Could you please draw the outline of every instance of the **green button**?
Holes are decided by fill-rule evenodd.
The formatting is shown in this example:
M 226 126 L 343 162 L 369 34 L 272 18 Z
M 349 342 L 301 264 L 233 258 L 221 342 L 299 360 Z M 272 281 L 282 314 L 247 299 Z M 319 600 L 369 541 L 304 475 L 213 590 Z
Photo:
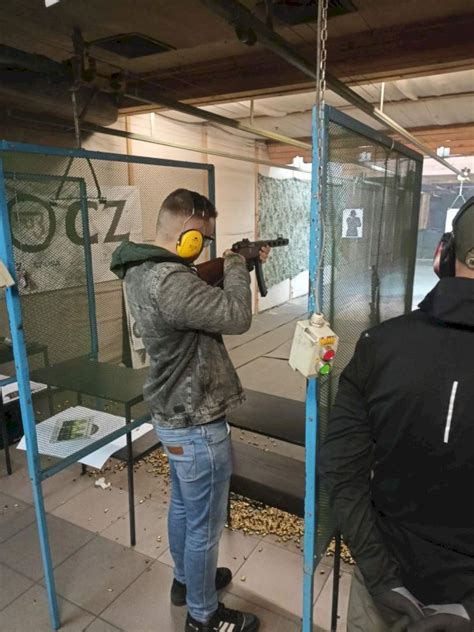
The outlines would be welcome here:
M 319 371 L 320 375 L 327 375 L 331 372 L 332 368 L 330 364 L 325 364 L 321 366 Z

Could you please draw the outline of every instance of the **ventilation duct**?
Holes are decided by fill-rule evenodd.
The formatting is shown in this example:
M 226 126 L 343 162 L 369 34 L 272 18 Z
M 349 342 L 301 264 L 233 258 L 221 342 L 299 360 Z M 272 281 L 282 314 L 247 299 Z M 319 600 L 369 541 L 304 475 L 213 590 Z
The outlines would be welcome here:
M 125 34 L 119 34 L 90 42 L 90 44 L 97 47 L 127 59 L 135 59 L 167 52 L 174 49 L 172 46 L 139 33 L 127 33 Z
M 5 46 L 0 46 L 0 106 L 17 108 L 64 119 L 72 119 L 71 93 L 72 77 L 71 69 L 67 65 L 58 63 L 45 57 L 28 53 Z M 115 96 L 90 86 L 81 86 L 76 95 L 79 109 L 84 121 L 105 126 L 113 124 L 118 119 L 118 109 Z

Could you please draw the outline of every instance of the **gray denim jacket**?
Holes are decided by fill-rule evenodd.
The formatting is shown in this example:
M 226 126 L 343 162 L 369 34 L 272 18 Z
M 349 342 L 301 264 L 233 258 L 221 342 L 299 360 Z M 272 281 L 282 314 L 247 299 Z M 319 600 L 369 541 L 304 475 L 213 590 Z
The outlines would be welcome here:
M 144 394 L 155 422 L 164 427 L 177 428 L 208 423 L 221 417 L 228 411 L 240 405 L 245 398 L 240 381 L 229 357 L 222 338 L 222 334 L 239 334 L 248 330 L 251 323 L 251 301 L 250 280 L 245 261 L 240 255 L 228 255 L 224 265 L 224 289 L 211 287 L 197 277 L 193 269 L 180 263 L 171 262 L 157 263 L 150 261 L 128 268 L 125 278 L 125 287 L 130 308 L 150 359 L 150 373 L 144 387 Z

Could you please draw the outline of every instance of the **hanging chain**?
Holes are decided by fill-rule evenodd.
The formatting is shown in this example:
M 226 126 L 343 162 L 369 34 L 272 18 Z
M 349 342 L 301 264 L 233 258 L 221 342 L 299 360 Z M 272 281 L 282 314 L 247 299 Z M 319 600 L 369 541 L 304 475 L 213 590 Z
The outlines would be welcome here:
M 327 44 L 328 29 L 327 24 L 328 0 L 320 0 L 318 8 L 318 47 L 316 96 L 317 114 L 318 118 L 317 123 L 317 131 L 319 175 L 319 180 L 321 185 L 323 171 L 323 138 L 321 131 L 324 121 L 326 82 Z M 321 204 L 321 186 L 318 186 L 318 197 Z
M 323 201 L 322 190 L 323 192 L 323 180 L 324 170 L 323 161 L 324 157 L 323 146 L 323 136 L 322 131 L 324 127 L 324 119 L 326 83 L 327 42 L 328 31 L 327 22 L 328 0 L 319 0 L 318 5 L 318 31 L 317 54 L 316 85 L 316 133 L 318 168 L 318 178 L 317 189 L 314 196 L 318 199 L 319 216 L 320 238 L 320 250 L 316 273 L 316 281 L 314 285 L 314 296 L 316 311 L 320 312 L 320 302 L 319 298 L 320 290 L 319 286 L 321 278 L 321 271 L 324 255 L 325 229 Z
M 84 56 L 85 44 L 80 29 L 76 27 L 73 30 L 72 39 L 74 54 L 71 60 L 72 64 L 72 71 L 73 81 L 70 89 L 71 97 L 76 146 L 79 150 L 81 147 L 81 118 L 79 113 L 79 109 L 77 97 L 81 87 L 82 81 L 82 76 L 84 69 Z

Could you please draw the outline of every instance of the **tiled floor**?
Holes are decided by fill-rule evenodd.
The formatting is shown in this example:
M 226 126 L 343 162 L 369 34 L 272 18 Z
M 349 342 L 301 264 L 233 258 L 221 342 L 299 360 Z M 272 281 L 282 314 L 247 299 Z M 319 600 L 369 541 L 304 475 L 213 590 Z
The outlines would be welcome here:
M 137 543 L 133 550 L 129 545 L 128 508 L 125 470 L 108 476 L 113 488 L 104 491 L 94 486 L 94 479 L 80 476 L 79 467 L 75 466 L 47 481 L 44 487 L 57 590 L 63 630 L 97 632 L 181 632 L 184 627 L 185 610 L 170 606 L 169 590 L 172 579 L 172 563 L 168 548 L 166 521 L 168 490 L 162 477 L 156 477 L 142 466 L 135 474 Z M 50 629 L 30 486 L 23 453 L 13 450 L 14 474 L 8 478 L 0 452 L 0 630 L 7 632 L 42 632 Z M 230 606 L 255 612 L 262 620 L 261 632 L 296 632 L 300 630 L 302 570 L 302 553 L 294 544 L 278 542 L 275 537 L 262 538 L 226 529 L 221 542 L 219 564 L 229 566 L 234 574 L 234 580 L 224 595 L 225 602 Z M 260 315 L 248 334 L 227 340 L 242 379 L 250 388 L 301 400 L 303 391 L 300 381 L 283 360 L 288 354 L 293 323 L 304 311 L 304 302 L 296 302 Z M 318 630 L 329 630 L 332 580 L 331 559 L 324 559 L 315 575 L 315 613 Z M 339 630 L 346 630 L 346 611 L 351 578 L 350 569 L 343 567 L 341 581 Z M 236 433 L 243 441 L 251 440 L 288 456 L 288 445 L 243 433 Z M 291 446 L 291 457 L 304 459 L 303 449 Z

